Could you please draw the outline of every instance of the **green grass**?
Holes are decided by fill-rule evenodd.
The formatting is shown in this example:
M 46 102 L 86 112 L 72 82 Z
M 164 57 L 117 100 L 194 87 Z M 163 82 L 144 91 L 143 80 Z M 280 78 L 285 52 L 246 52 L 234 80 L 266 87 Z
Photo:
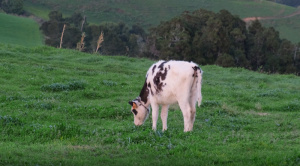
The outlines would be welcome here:
M 193 132 L 184 133 L 182 114 L 177 106 L 171 106 L 169 114 L 167 132 L 161 132 L 161 121 L 158 122 L 158 131 L 151 131 L 151 120 L 147 120 L 142 127 L 134 127 L 133 118 L 128 101 L 137 97 L 142 87 L 147 69 L 154 62 L 146 59 L 130 58 L 123 56 L 101 56 L 93 54 L 86 54 L 71 50 L 57 49 L 44 46 L 29 48 L 0 44 L 0 165 L 300 165 L 300 159 L 300 86 L 300 78 L 293 75 L 268 75 L 254 72 L 239 68 L 223 68 L 215 66 L 201 66 L 204 72 L 203 79 L 203 103 L 197 110 L 197 114 Z
M 26 5 L 26 4 L 25 2 L 24 9 L 26 11 L 28 11 L 33 14 L 45 20 L 48 20 L 49 19 L 48 15 L 51 11 L 52 10 L 42 5 L 37 4 L 33 5 Z
M 300 24 L 297 23 L 300 23 L 300 15 L 289 18 L 280 19 L 272 20 L 267 20 L 263 21 L 264 25 L 269 27 L 273 27 L 278 31 L 280 32 L 280 38 L 284 38 L 289 40 L 295 43 L 299 43 L 300 42 L 298 34 L 299 34 L 299 32 Z
M 169 20 L 185 11 L 193 11 L 202 8 L 216 12 L 218 12 L 223 9 L 229 10 L 232 14 L 237 15 L 241 18 L 250 17 L 279 16 L 285 16 L 299 10 L 295 8 L 263 0 L 256 1 L 252 0 L 213 0 L 215 1 L 207 0 L 191 0 L 187 1 L 181 0 L 175 0 L 171 1 L 167 0 L 158 0 L 136 1 L 132 0 L 124 1 L 117 1 L 117 2 L 106 0 L 102 1 L 90 0 L 78 0 L 70 2 L 71 0 L 66 1 L 56 0 L 49 1 L 47 0 L 37 0 L 33 2 L 29 0 L 25 0 L 25 9 L 32 13 L 45 19 L 47 16 L 50 10 L 59 10 L 63 12 L 65 16 L 70 16 L 74 11 L 82 13 L 87 16 L 88 23 L 99 24 L 106 22 L 124 22 L 128 25 L 138 24 L 144 27 L 146 30 L 150 27 L 157 26 L 160 22 Z M 286 19 L 277 19 L 269 21 L 261 21 L 266 26 L 274 26 L 281 34 L 281 38 L 286 38 L 295 43 L 300 42 L 300 35 L 299 28 L 300 26 L 299 17 L 292 17 L 289 26 L 286 25 Z
M 43 38 L 41 33 L 39 30 L 39 25 L 33 20 L 29 18 L 19 17 L 2 13 L 0 13 L 0 23 L 1 21 L 0 28 L 0 43 L 13 44 L 31 47 L 34 46 L 38 46 L 43 45 Z

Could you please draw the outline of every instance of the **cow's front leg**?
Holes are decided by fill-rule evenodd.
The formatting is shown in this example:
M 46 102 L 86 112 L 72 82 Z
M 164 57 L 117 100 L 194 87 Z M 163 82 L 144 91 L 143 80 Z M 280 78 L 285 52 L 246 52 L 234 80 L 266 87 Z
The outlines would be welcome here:
M 162 107 L 161 114 L 162 124 L 163 126 L 162 131 L 168 130 L 167 129 L 167 123 L 168 111 L 169 105 L 163 105 Z
M 152 129 L 155 130 L 156 130 L 157 123 L 159 111 L 159 105 L 157 104 L 151 104 L 152 110 Z

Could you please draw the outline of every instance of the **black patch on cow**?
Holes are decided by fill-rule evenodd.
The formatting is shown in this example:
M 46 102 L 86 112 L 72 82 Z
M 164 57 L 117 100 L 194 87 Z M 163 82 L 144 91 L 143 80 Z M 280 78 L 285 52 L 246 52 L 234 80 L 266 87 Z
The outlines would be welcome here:
M 168 65 L 169 71 L 170 69 L 170 65 Z
M 132 111 L 136 116 L 138 112 L 134 109 Z
M 127 102 L 132 106 L 133 106 L 133 102 L 131 101 Z
M 194 70 L 193 78 L 194 77 L 198 77 L 197 70 L 200 70 L 200 74 L 201 72 L 201 71 L 200 67 L 196 66 L 195 66 L 191 68 L 195 69 Z
M 157 65 L 154 65 L 152 69 L 152 74 L 153 76 L 156 66 Z
M 148 90 L 150 89 L 151 94 L 153 95 L 153 91 L 152 91 L 150 82 L 147 84 Z
M 164 85 L 162 81 L 161 83 L 161 81 L 165 80 L 168 72 L 168 70 L 169 69 L 165 68 L 164 72 L 162 72 L 163 70 L 160 71 L 156 73 L 156 74 L 153 79 L 153 81 L 156 86 L 156 93 L 157 93 L 161 92 Z
M 157 67 L 160 68 L 160 71 L 163 71 L 164 67 L 164 63 L 165 64 L 169 61 L 165 61 L 163 62 Z
M 149 89 L 148 91 L 146 80 L 144 84 L 144 85 L 141 91 L 139 96 L 141 97 L 141 101 L 144 101 L 142 102 L 147 103 L 149 93 Z
M 166 79 L 167 73 L 168 71 L 166 67 L 165 70 L 163 74 L 161 75 L 161 79 L 164 80 Z M 160 71 L 160 73 L 161 73 L 161 72 Z

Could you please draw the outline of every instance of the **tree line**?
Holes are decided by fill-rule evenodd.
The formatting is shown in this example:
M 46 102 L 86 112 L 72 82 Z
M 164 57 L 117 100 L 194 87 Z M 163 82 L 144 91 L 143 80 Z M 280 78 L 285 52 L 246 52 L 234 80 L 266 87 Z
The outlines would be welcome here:
M 113 55 L 124 55 L 138 57 L 145 57 L 155 59 L 163 59 L 167 60 L 171 59 L 193 61 L 201 65 L 214 64 L 225 67 L 241 67 L 257 71 L 261 71 L 271 73 L 292 73 L 300 76 L 300 43 L 294 44 L 287 40 L 279 38 L 279 32 L 271 27 L 263 27 L 259 21 L 257 20 L 248 25 L 237 16 L 235 16 L 226 10 L 222 10 L 217 13 L 202 9 L 191 12 L 185 11 L 180 15 L 168 21 L 162 22 L 157 26 L 150 29 L 146 32 L 142 27 L 135 25 L 129 28 L 125 23 L 103 23 L 100 25 L 89 25 L 87 18 L 79 13 L 75 13 L 68 17 L 63 17 L 62 13 L 58 11 L 51 11 L 49 14 L 49 20 L 44 22 L 40 28 L 45 36 L 45 44 L 51 46 L 56 47 L 60 46 L 62 31 L 65 24 L 65 28 L 62 44 L 63 48 L 77 49 L 80 44 L 80 51 L 91 52 L 95 52 L 99 46 L 97 42 L 101 33 L 104 34 L 104 41 L 99 49 L 100 54 Z M 23 4 L 23 0 L 0 0 L 0 6 L 6 13 L 24 14 Z
M 11 14 L 16 14 L 20 15 L 25 13 L 25 10 L 23 8 L 23 0 L 0 0 L 0 9 L 1 9 L 5 12 Z
M 144 31 L 141 27 L 135 25 L 129 28 L 123 23 L 107 23 L 99 25 L 89 25 L 86 18 L 79 13 L 74 13 L 69 17 L 63 18 L 62 13 L 57 11 L 51 11 L 48 16 L 49 16 L 49 20 L 43 23 L 40 28 L 46 37 L 45 44 L 56 47 L 60 44 L 61 35 L 64 25 L 67 25 L 63 35 L 63 39 L 62 48 L 68 48 L 73 49 L 77 48 L 78 44 L 84 34 L 84 47 L 80 50 L 87 52 L 95 52 L 97 46 L 97 42 L 99 37 L 103 32 L 105 42 L 102 43 L 100 50 L 101 54 L 116 55 L 124 55 L 133 56 L 139 54 L 138 40 L 142 40 L 146 33 Z
M 151 57 L 156 57 L 160 59 L 175 59 L 190 60 L 204 65 L 209 64 L 216 64 L 225 67 L 241 67 L 257 71 L 262 71 L 270 73 L 289 73 L 300 74 L 300 57 L 299 52 L 300 44 L 294 44 L 287 40 L 279 38 L 279 32 L 271 27 L 267 28 L 262 26 L 258 20 L 252 22 L 249 26 L 242 20 L 238 17 L 225 10 L 216 13 L 202 9 L 191 12 L 185 12 L 169 21 L 162 23 L 156 27 L 151 29 L 148 37 L 146 54 Z

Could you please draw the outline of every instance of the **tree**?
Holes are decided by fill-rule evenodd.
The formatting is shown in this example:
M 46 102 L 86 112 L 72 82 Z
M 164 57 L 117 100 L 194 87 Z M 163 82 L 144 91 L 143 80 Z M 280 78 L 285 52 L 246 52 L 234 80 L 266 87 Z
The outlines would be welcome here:
M 63 40 L 62 47 L 67 48 L 76 48 L 77 44 L 81 37 L 81 33 L 79 29 L 73 26 L 68 22 L 65 20 L 71 20 L 69 19 L 65 19 L 62 17 L 62 13 L 58 11 L 51 11 L 48 15 L 50 20 L 45 22 L 41 25 L 40 29 L 42 30 L 46 37 L 45 43 L 50 46 L 57 47 L 59 46 L 61 34 L 64 24 L 66 24 L 66 27 Z
M 300 44 L 299 42 L 296 46 L 295 44 L 294 55 L 294 62 L 296 70 L 296 75 L 300 76 L 300 57 L 299 53 L 300 49 Z
M 51 22 L 52 21 L 56 21 L 60 22 L 64 21 L 63 16 L 62 18 L 62 13 L 58 11 L 51 11 L 48 15 L 48 16 Z
M 139 53 L 138 48 L 137 41 L 138 39 L 137 34 L 134 34 L 134 30 L 128 28 L 124 23 L 115 24 L 109 23 L 111 24 L 104 24 L 99 26 L 93 25 L 87 27 L 86 30 L 87 38 L 86 36 L 87 46 L 86 44 L 87 50 L 96 50 L 98 37 L 102 31 L 105 37 L 105 41 L 102 44 L 101 48 L 99 49 L 102 54 L 113 55 L 124 55 L 135 56 Z
M 279 71 L 281 73 L 295 73 L 297 69 L 296 68 L 294 65 L 294 47 L 291 42 L 285 39 L 281 42 L 278 52 L 279 60 L 279 66 L 280 64 Z
M 58 47 L 60 42 L 60 34 L 63 27 L 63 23 L 56 21 L 51 21 L 51 20 L 43 23 L 40 28 L 46 37 L 45 44 L 55 47 Z
M 246 65 L 245 56 L 245 43 L 247 34 L 246 25 L 242 20 L 235 16 L 231 15 L 227 10 L 222 10 L 218 14 L 202 9 L 191 12 L 185 12 L 167 22 L 163 22 L 155 28 L 151 29 L 148 43 L 148 49 L 149 53 L 162 59 L 174 59 L 191 60 L 201 64 L 215 64 L 215 63 L 219 56 L 227 54 L 232 55 L 236 61 L 242 62 Z M 238 58 L 242 59 L 244 60 L 239 60 Z M 232 66 L 231 62 L 229 65 Z
M 23 4 L 23 0 L 1 0 L 0 3 L 1 3 L 0 6 L 3 10 L 7 13 L 17 14 L 20 15 L 24 13 Z
M 224 67 L 234 67 L 235 65 L 234 58 L 230 55 L 225 53 L 225 54 L 220 55 L 217 59 L 216 62 L 217 65 Z
M 248 29 L 249 29 L 247 44 L 247 59 L 249 60 L 251 67 L 252 70 L 256 70 L 263 66 L 265 62 L 264 45 L 264 38 L 263 33 L 264 29 L 261 24 L 258 20 L 256 20 L 252 22 Z
M 70 16 L 72 17 L 66 18 L 66 22 L 67 22 L 76 28 L 80 30 L 81 30 L 82 26 L 83 26 L 84 29 L 88 24 L 85 17 L 84 16 L 83 17 L 81 13 L 77 12 L 74 13 Z

